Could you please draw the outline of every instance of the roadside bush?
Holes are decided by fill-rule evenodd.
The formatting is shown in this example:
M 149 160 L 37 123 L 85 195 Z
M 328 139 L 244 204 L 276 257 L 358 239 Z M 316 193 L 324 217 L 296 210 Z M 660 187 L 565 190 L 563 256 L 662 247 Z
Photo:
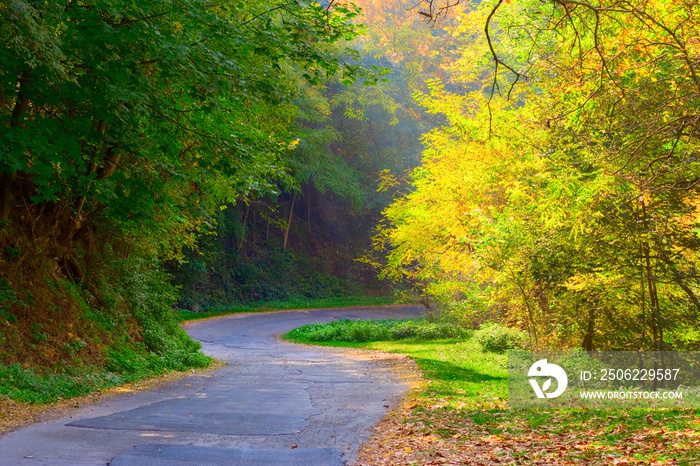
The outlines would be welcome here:
M 75 373 L 39 374 L 31 368 L 24 369 L 21 364 L 4 365 L 0 362 L 0 395 L 30 403 L 43 403 L 54 402 L 61 399 L 84 395 L 93 391 L 118 385 L 126 381 L 115 374 L 93 367 L 73 368 Z
M 384 321 L 352 321 L 345 319 L 325 324 L 313 324 L 302 327 L 304 335 L 306 341 L 357 341 L 359 342 L 385 340 L 389 338 L 389 325 Z
M 300 342 L 307 341 L 330 341 L 353 342 L 382 341 L 408 339 L 431 340 L 454 338 L 463 338 L 469 336 L 469 331 L 454 324 L 446 323 L 432 323 L 421 320 L 360 320 L 356 321 L 344 320 L 323 324 L 313 324 L 301 327 L 292 331 L 285 335 L 287 339 Z
M 450 323 L 427 323 L 419 330 L 418 339 L 440 339 L 463 338 L 469 337 L 471 333 L 470 331 L 458 325 Z
M 417 321 L 408 320 L 410 321 L 399 322 L 392 327 L 390 331 L 390 340 L 397 340 L 415 338 L 418 334 L 418 329 L 419 325 Z
M 469 336 L 469 331 L 455 324 L 449 323 L 432 323 L 424 321 L 405 321 L 396 324 L 391 329 L 391 340 L 412 339 L 429 340 L 455 338 L 464 338 Z
M 479 330 L 475 332 L 474 336 L 475 340 L 479 343 L 484 351 L 501 353 L 509 349 L 517 349 L 522 347 L 526 339 L 526 334 L 522 331 L 518 329 L 507 327 L 497 323 L 486 323 L 481 326 Z

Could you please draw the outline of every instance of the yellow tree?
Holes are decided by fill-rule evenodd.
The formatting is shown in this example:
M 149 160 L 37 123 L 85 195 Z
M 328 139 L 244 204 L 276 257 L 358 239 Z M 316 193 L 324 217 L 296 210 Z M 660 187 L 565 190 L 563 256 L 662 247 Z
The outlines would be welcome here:
M 697 19 L 691 5 L 680 3 L 503 2 L 498 0 L 461 16 L 461 24 L 453 33 L 464 38 L 463 56 L 447 65 L 453 83 L 482 86 L 481 92 L 436 97 L 426 102 L 431 110 L 448 115 L 449 127 L 427 137 L 424 166 L 415 173 L 415 191 L 386 212 L 394 227 L 384 232 L 393 246 L 389 272 L 410 274 L 428 281 L 432 291 L 445 291 L 453 281 L 469 287 L 490 317 L 502 315 L 529 328 L 537 345 L 570 344 L 567 338 L 585 347 L 647 348 L 692 347 L 698 339 L 691 329 L 700 312 L 697 247 L 697 185 L 699 181 L 697 159 Z M 425 10 L 434 19 L 444 9 Z M 453 293 L 452 302 L 467 300 Z M 502 99 L 512 101 L 507 111 Z

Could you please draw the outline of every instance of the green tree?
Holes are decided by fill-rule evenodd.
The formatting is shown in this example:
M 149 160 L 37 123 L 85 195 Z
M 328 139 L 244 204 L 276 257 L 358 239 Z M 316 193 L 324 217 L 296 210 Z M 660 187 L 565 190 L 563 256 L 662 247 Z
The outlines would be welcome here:
M 359 29 L 349 22 L 356 14 L 354 7 L 342 3 L 290 2 L 267 4 L 233 1 L 220 3 L 194 0 L 136 2 L 123 0 L 13 0 L 0 3 L 0 292 L 14 298 L 0 309 L 0 319 L 12 329 L 0 341 L 0 363 L 28 362 L 56 370 L 79 364 L 99 365 L 130 374 L 206 364 L 206 359 L 172 319 L 171 307 L 178 295 L 162 268 L 164 260 L 184 261 L 183 253 L 205 237 L 213 237 L 223 205 L 275 195 L 281 185 L 292 185 L 290 171 L 295 157 L 293 143 L 299 138 L 300 82 L 314 85 L 338 73 L 350 81 L 363 74 L 347 44 Z M 51 338 L 41 338 L 40 328 L 53 329 Z
M 188 234 L 205 224 L 215 206 L 248 191 L 269 189 L 284 170 L 284 158 L 292 136 L 288 128 L 295 115 L 294 88 L 288 84 L 288 69 L 303 69 L 305 79 L 315 81 L 342 68 L 352 77 L 357 69 L 341 61 L 331 44 L 354 33 L 346 21 L 356 13 L 338 4 L 323 8 L 317 3 L 286 3 L 271 7 L 239 3 L 211 4 L 197 0 L 138 4 L 116 0 L 73 2 L 58 6 L 50 2 L 14 2 L 2 8 L 5 43 L 1 55 L 3 94 L 2 133 L 3 219 L 24 202 L 44 207 L 43 215 L 54 215 L 67 250 L 96 218 L 108 218 L 124 234 L 153 235 L 164 240 L 159 252 L 174 249 L 188 240 Z

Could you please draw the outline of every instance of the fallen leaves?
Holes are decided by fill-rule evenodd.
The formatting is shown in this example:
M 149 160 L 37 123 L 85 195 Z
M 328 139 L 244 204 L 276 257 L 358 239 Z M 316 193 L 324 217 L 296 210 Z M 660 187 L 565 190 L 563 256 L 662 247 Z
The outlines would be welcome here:
M 425 409 L 430 403 L 422 404 L 418 397 L 417 390 L 400 407 L 383 420 L 375 429 L 375 434 L 363 447 L 359 453 L 356 466 L 447 465 L 555 465 L 559 466 L 612 465 L 660 466 L 696 463 L 679 461 L 669 457 L 671 452 L 684 452 L 688 458 L 700 458 L 700 431 L 693 428 L 674 430 L 662 426 L 663 421 L 656 421 L 646 427 L 631 428 L 626 421 L 627 416 L 623 414 L 602 418 L 594 416 L 579 425 L 568 426 L 556 411 L 549 414 L 559 425 L 546 424 L 535 430 L 522 418 L 505 411 L 498 413 L 480 413 L 484 415 L 493 414 L 489 428 L 499 427 L 500 432 L 489 432 L 485 425 L 476 424 L 471 418 L 475 411 L 456 409 Z

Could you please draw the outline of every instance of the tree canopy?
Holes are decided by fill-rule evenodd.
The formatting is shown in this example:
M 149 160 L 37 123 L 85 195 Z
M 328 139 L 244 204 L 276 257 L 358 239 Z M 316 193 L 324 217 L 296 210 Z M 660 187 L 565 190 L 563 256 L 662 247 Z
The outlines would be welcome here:
M 698 80 L 695 73 L 700 59 L 697 41 L 698 19 L 693 6 L 682 2 L 496 2 L 484 3 L 459 16 L 460 26 L 453 32 L 462 38 L 462 55 L 445 66 L 451 73 L 448 83 L 481 83 L 479 90 L 446 92 L 439 81 L 434 82 L 430 93 L 418 97 L 429 110 L 447 115 L 449 124 L 425 137 L 424 165 L 413 173 L 414 192 L 398 200 L 385 212 L 389 225 L 378 239 L 391 247 L 386 275 L 407 276 L 443 301 L 456 317 L 473 322 L 501 318 L 529 329 L 533 346 L 581 345 L 585 348 L 648 349 L 693 348 L 697 343 L 698 294 L 697 129 Z M 434 20 L 442 10 L 435 6 L 427 11 Z
M 286 159 L 297 137 L 292 126 L 299 110 L 295 103 L 300 80 L 313 83 L 341 71 L 352 80 L 359 68 L 341 56 L 354 54 L 338 43 L 354 36 L 356 28 L 347 22 L 357 13 L 344 5 L 295 2 L 271 5 L 230 2 L 219 4 L 196 0 L 146 2 L 142 4 L 120 0 L 67 2 L 15 1 L 1 6 L 3 47 L 0 59 L 2 146 L 0 169 L 3 178 L 2 219 L 24 203 L 49 207 L 68 247 L 99 218 L 109 220 L 121 233 L 134 236 L 150 235 L 152 246 L 161 252 L 177 250 L 199 228 L 203 228 L 216 207 L 245 193 L 270 191 L 275 179 L 284 176 Z

